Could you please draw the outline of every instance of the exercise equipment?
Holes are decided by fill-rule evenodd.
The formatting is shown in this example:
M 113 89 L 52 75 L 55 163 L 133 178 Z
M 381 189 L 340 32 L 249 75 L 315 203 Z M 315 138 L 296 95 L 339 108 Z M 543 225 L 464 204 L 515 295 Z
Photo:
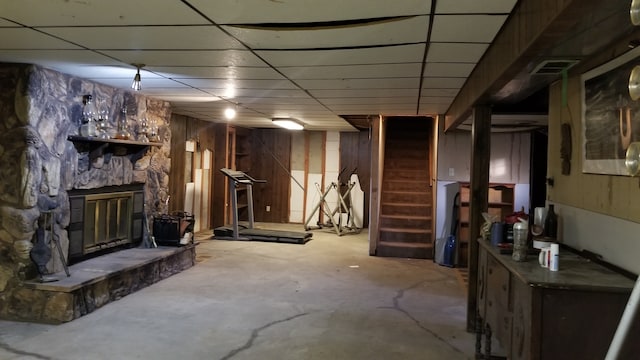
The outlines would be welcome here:
M 351 192 L 356 184 L 355 181 L 349 181 L 346 185 L 346 190 L 341 192 L 341 186 L 336 182 L 332 182 L 323 192 L 319 184 L 315 183 L 316 189 L 320 197 L 318 202 L 313 209 L 310 215 L 307 219 L 304 225 L 305 230 L 316 229 L 320 229 L 324 227 L 331 227 L 338 236 L 348 233 L 359 233 L 362 229 L 356 225 L 354 212 L 352 206 Z M 317 212 L 320 212 L 320 216 L 323 214 L 327 216 L 327 222 L 323 225 L 321 221 L 317 221 L 317 226 L 313 227 L 309 226 Z M 337 205 L 332 208 L 326 197 L 335 192 L 338 200 Z M 336 222 L 336 213 L 338 215 Z M 346 215 L 346 221 L 343 219 Z
M 227 226 L 218 227 L 214 229 L 214 239 L 237 240 L 248 240 L 300 244 L 304 244 L 311 239 L 312 234 L 307 232 L 298 232 L 264 229 L 254 229 L 253 197 L 252 186 L 256 183 L 266 183 L 266 180 L 257 180 L 243 172 L 226 168 L 219 169 L 230 180 L 229 193 L 231 201 L 233 223 L 231 227 Z M 248 226 L 240 226 L 238 218 L 238 188 L 243 188 L 246 190 L 247 202 Z

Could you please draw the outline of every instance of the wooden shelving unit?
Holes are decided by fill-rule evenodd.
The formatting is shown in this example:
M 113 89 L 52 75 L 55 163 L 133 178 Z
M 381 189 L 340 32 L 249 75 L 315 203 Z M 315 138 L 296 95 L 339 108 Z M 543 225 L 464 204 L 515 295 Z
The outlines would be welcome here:
M 469 183 L 460 183 L 460 210 L 459 214 L 458 241 L 457 264 L 461 267 L 466 267 L 468 263 L 468 249 L 470 232 L 469 229 L 469 211 L 470 187 Z M 505 217 L 514 212 L 514 184 L 500 183 L 493 183 L 489 185 L 488 200 L 488 213 L 497 217 L 500 221 L 504 221 Z

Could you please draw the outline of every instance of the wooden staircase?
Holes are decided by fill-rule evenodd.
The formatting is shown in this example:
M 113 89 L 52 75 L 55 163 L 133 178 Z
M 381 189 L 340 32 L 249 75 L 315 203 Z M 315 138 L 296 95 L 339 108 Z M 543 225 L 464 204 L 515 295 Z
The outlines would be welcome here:
M 424 118 L 388 119 L 386 132 L 383 177 L 381 189 L 381 203 L 379 219 L 379 234 L 376 255 L 392 257 L 423 258 L 433 258 L 432 213 L 432 188 L 430 184 L 430 164 L 431 122 Z

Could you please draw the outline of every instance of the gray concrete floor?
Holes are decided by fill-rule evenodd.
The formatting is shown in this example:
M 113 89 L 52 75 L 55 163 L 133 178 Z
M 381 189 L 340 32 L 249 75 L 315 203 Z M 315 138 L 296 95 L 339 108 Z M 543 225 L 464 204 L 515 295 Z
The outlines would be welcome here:
M 305 245 L 215 240 L 208 240 L 210 232 L 198 234 L 197 265 L 185 271 L 125 297 L 79 319 L 60 325 L 49 325 L 0 321 L 0 359 L 49 359 L 53 360 L 94 359 L 124 360 L 133 359 L 220 359 L 448 359 L 472 359 L 474 336 L 465 331 L 466 301 L 463 288 L 453 269 L 439 266 L 428 260 L 370 257 L 366 232 L 337 236 L 327 230 L 313 230 L 313 239 Z M 260 224 L 264 227 L 301 231 L 303 226 Z

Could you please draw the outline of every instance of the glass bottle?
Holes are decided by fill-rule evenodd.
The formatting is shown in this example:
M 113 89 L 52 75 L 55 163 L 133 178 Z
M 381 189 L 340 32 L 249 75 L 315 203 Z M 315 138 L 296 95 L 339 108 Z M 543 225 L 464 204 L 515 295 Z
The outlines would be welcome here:
M 109 132 L 110 128 L 109 119 L 109 110 L 105 100 L 103 99 L 99 101 L 98 110 L 97 134 L 97 136 L 102 139 L 109 139 L 110 137 Z
M 98 116 L 96 108 L 91 95 L 86 95 L 83 100 L 84 103 L 82 124 L 80 128 L 80 132 L 81 136 L 88 137 L 93 137 L 97 136 L 97 131 L 96 127 L 97 117 Z
M 149 140 L 147 136 L 148 130 L 148 123 L 146 118 L 142 117 L 139 121 L 138 126 L 137 136 L 136 140 L 142 142 L 149 142 Z
M 554 210 L 554 205 L 549 203 L 549 208 L 545 219 L 544 228 L 544 236 L 549 238 L 553 238 L 553 239 L 557 238 L 557 231 L 558 221 L 557 216 Z
M 527 242 L 528 236 L 528 221 L 519 217 L 519 221 L 513 225 L 514 237 L 513 249 L 512 256 L 513 260 L 518 261 L 526 261 L 528 246 Z
M 131 136 L 131 135 L 128 128 L 128 120 L 127 111 L 126 107 L 123 107 L 121 115 L 119 119 L 118 118 L 117 130 L 115 138 L 117 139 L 124 140 L 129 140 Z

